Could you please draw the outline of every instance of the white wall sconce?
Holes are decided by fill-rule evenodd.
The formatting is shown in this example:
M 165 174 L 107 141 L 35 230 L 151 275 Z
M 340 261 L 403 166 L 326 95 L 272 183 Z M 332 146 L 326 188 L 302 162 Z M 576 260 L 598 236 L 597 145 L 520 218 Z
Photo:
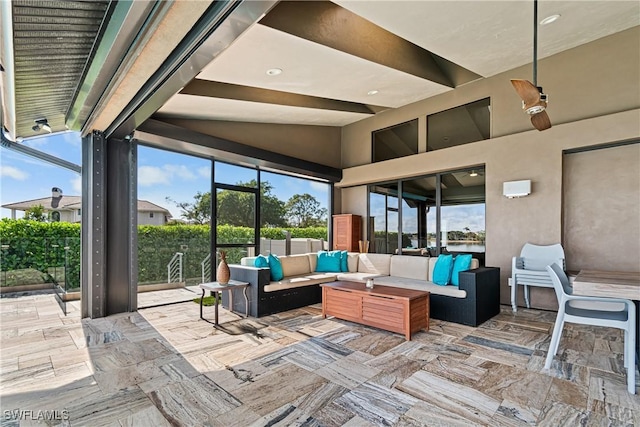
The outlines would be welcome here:
M 514 198 L 525 197 L 531 193 L 531 180 L 521 180 L 519 181 L 512 181 L 503 183 L 503 195 L 508 198 Z

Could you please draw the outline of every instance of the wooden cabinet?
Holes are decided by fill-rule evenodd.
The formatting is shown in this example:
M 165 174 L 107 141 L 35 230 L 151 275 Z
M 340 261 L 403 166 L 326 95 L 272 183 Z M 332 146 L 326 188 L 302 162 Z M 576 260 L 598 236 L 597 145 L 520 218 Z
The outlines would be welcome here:
M 341 214 L 337 215 L 333 215 L 333 250 L 345 250 L 353 252 L 359 252 L 359 241 L 361 238 L 361 216 L 350 214 Z

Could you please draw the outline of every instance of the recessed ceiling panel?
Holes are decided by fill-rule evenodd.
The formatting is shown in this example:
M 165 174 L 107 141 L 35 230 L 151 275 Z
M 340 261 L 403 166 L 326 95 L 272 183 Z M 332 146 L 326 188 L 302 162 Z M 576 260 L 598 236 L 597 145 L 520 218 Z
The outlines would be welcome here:
M 256 24 L 242 35 L 231 47 L 206 67 L 198 77 L 200 79 L 223 82 L 361 103 L 399 107 L 452 89 L 339 51 L 262 25 Z M 266 74 L 269 69 L 281 69 L 282 73 L 274 76 Z M 377 91 L 376 95 L 367 95 L 372 91 Z
M 322 109 L 306 108 L 227 99 L 178 94 L 170 99 L 155 115 L 159 118 L 165 117 L 198 119 L 203 120 L 222 120 L 267 123 L 316 125 L 327 126 L 343 126 L 371 116 L 370 114 L 366 114 Z
M 432 52 L 485 77 L 494 75 L 532 62 L 533 50 L 533 1 L 369 1 L 333 0 L 337 4 L 402 37 Z M 538 12 L 539 21 L 552 14 L 560 14 L 561 18 L 551 24 L 539 27 L 539 44 L 538 57 L 543 58 L 637 25 L 640 21 L 640 1 L 552 1 L 539 1 Z

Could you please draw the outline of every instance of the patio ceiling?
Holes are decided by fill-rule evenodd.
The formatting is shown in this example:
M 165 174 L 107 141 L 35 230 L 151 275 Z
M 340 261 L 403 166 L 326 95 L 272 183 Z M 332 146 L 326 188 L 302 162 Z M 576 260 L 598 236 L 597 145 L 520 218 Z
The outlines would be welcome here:
M 153 87 L 145 86 L 153 74 L 168 70 L 167 62 L 179 42 L 168 40 L 164 49 L 158 49 L 158 39 L 176 32 L 189 36 L 187 30 L 195 24 L 176 26 L 176 22 L 195 22 L 205 11 L 158 14 L 147 44 L 138 46 L 128 70 L 120 70 L 119 80 L 108 79 L 112 87 L 82 107 L 92 112 L 92 116 L 70 117 L 71 105 L 78 93 L 67 93 L 66 125 L 86 133 L 93 129 L 112 130 L 120 125 L 128 133 L 152 115 L 157 119 L 176 118 L 249 122 L 342 126 L 358 121 L 385 110 L 399 107 L 452 90 L 473 80 L 495 75 L 531 62 L 533 5 L 531 1 L 336 1 L 310 2 L 243 2 L 237 9 L 253 7 L 253 11 L 238 19 L 230 11 L 222 24 L 208 35 L 208 43 L 216 45 L 208 57 L 200 55 L 197 65 L 173 69 L 173 75 L 180 75 L 180 79 L 165 79 Z M 539 19 L 554 14 L 562 15 L 555 24 L 540 27 L 538 58 L 543 58 L 638 25 L 640 21 L 640 7 L 636 1 L 549 1 L 539 3 Z M 42 96 L 31 100 L 29 110 L 17 107 L 22 98 L 16 85 L 25 74 L 18 66 L 8 68 L 4 52 L 3 105 L 5 112 L 15 114 L 15 125 L 8 121 L 5 125 L 14 138 L 34 135 L 28 124 L 47 107 L 47 93 L 59 92 L 55 84 L 42 88 Z M 134 60 L 144 61 L 149 72 L 137 74 Z M 11 86 L 15 84 L 16 106 L 11 104 Z M 32 59 L 42 67 L 47 57 L 36 57 Z M 133 106 L 135 97 L 143 97 L 145 91 L 150 95 Z M 30 1 L 43 9 L 49 3 Z M 13 14 L 13 26 L 17 25 L 19 16 Z M 124 107 L 131 108 L 123 118 Z M 279 74 L 267 71 L 281 69 Z M 200 53 L 194 50 L 191 59 Z

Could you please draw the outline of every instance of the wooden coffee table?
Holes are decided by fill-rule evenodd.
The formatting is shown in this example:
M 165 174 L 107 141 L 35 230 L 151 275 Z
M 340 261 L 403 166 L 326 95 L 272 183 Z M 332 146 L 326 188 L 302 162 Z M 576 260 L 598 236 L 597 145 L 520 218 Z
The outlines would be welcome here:
M 341 281 L 321 284 L 323 290 L 322 307 L 323 317 L 330 316 L 398 333 L 404 334 L 407 340 L 411 339 L 412 334 L 422 329 L 429 330 L 429 292 L 377 285 L 372 289 L 367 289 L 364 283 Z

